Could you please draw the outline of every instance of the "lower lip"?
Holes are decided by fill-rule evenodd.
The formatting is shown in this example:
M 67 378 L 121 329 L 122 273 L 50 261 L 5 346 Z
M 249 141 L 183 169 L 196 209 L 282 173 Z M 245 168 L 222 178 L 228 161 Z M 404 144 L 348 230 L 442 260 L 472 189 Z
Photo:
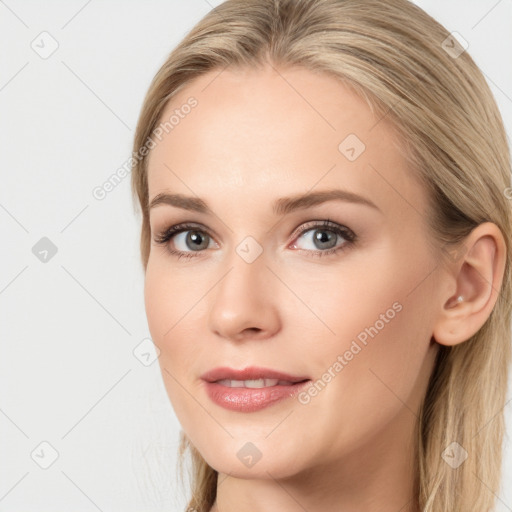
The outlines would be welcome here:
M 207 394 L 214 403 L 229 410 L 241 412 L 255 412 L 288 398 L 293 398 L 305 387 L 312 381 L 308 380 L 300 383 L 289 385 L 279 385 L 261 388 L 241 388 L 229 387 L 215 383 L 205 382 Z

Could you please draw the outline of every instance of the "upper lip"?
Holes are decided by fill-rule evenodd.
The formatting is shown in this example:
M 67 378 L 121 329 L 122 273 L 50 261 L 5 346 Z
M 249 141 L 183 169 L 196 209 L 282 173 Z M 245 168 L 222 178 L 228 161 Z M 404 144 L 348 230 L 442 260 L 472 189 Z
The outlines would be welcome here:
M 240 370 L 227 367 L 218 367 L 208 371 L 201 376 L 202 379 L 208 382 L 214 382 L 225 379 L 232 380 L 239 380 L 276 379 L 284 381 L 288 381 L 294 383 L 301 382 L 310 379 L 306 376 L 295 376 L 268 368 L 251 366 Z

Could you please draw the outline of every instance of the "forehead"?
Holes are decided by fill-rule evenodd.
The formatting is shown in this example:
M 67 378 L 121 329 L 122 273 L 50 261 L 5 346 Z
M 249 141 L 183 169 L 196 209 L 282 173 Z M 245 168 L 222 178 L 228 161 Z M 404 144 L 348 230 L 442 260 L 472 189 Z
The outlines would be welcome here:
M 412 178 L 412 172 L 400 149 L 398 135 L 389 122 L 374 115 L 366 101 L 352 91 L 339 80 L 331 76 L 301 68 L 283 69 L 268 66 L 261 68 L 215 70 L 201 76 L 181 90 L 168 104 L 162 114 L 160 122 L 164 123 L 173 117 L 172 126 L 168 123 L 159 140 L 153 137 L 155 144 L 148 157 L 149 199 L 164 191 L 197 196 L 215 201 L 215 197 L 228 198 L 241 209 L 250 202 L 278 197 L 286 194 L 303 193 L 315 187 L 339 187 L 368 196 L 381 207 L 409 209 L 416 203 L 420 209 L 425 202 L 424 192 L 417 181 Z

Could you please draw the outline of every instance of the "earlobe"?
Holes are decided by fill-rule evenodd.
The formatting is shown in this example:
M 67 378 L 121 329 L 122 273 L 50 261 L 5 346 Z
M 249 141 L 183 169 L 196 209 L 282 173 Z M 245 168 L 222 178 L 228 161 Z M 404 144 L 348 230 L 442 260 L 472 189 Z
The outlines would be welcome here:
M 433 337 L 441 345 L 451 346 L 464 342 L 473 336 L 484 324 L 490 315 L 496 302 L 502 283 L 506 260 L 506 246 L 500 229 L 493 223 L 485 222 L 473 229 L 464 242 L 466 250 L 459 259 L 448 271 L 447 278 L 451 280 L 455 286 L 455 293 L 440 296 L 440 311 L 434 326 Z

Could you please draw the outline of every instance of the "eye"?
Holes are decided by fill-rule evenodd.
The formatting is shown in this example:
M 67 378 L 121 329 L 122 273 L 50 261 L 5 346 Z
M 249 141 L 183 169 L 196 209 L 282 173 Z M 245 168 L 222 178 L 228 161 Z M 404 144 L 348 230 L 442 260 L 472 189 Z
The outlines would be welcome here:
M 304 240 L 314 247 L 311 249 L 305 249 L 296 243 L 292 246 L 300 250 L 304 250 L 317 256 L 323 256 L 328 254 L 332 254 L 338 251 L 346 248 L 354 243 L 356 239 L 355 233 L 347 227 L 334 223 L 328 219 L 322 222 L 313 221 L 304 226 L 302 226 L 298 234 L 298 240 Z M 339 238 L 344 240 L 341 244 L 337 243 Z
M 346 248 L 354 243 L 357 237 L 353 231 L 346 227 L 333 222 L 328 219 L 324 221 L 312 221 L 301 227 L 294 235 L 294 240 L 304 239 L 312 243 L 313 249 L 304 248 L 294 242 L 292 247 L 313 256 L 322 256 L 334 253 Z M 166 246 L 169 253 L 180 258 L 190 258 L 200 256 L 205 249 L 218 246 L 208 231 L 198 225 L 185 223 L 172 226 L 155 236 L 154 240 L 157 244 Z M 340 244 L 336 243 L 340 237 L 344 241 Z M 172 247 L 168 243 L 172 240 Z M 305 236 L 310 231 L 311 235 Z
M 179 258 L 183 257 L 188 258 L 196 256 L 193 252 L 200 252 L 204 249 L 207 249 L 213 240 L 209 234 L 203 229 L 193 224 L 178 224 L 168 228 L 155 237 L 155 243 L 167 246 L 168 251 Z M 177 246 L 177 250 L 169 247 L 168 242 L 172 239 L 174 246 Z M 191 249 L 192 255 L 187 251 Z

